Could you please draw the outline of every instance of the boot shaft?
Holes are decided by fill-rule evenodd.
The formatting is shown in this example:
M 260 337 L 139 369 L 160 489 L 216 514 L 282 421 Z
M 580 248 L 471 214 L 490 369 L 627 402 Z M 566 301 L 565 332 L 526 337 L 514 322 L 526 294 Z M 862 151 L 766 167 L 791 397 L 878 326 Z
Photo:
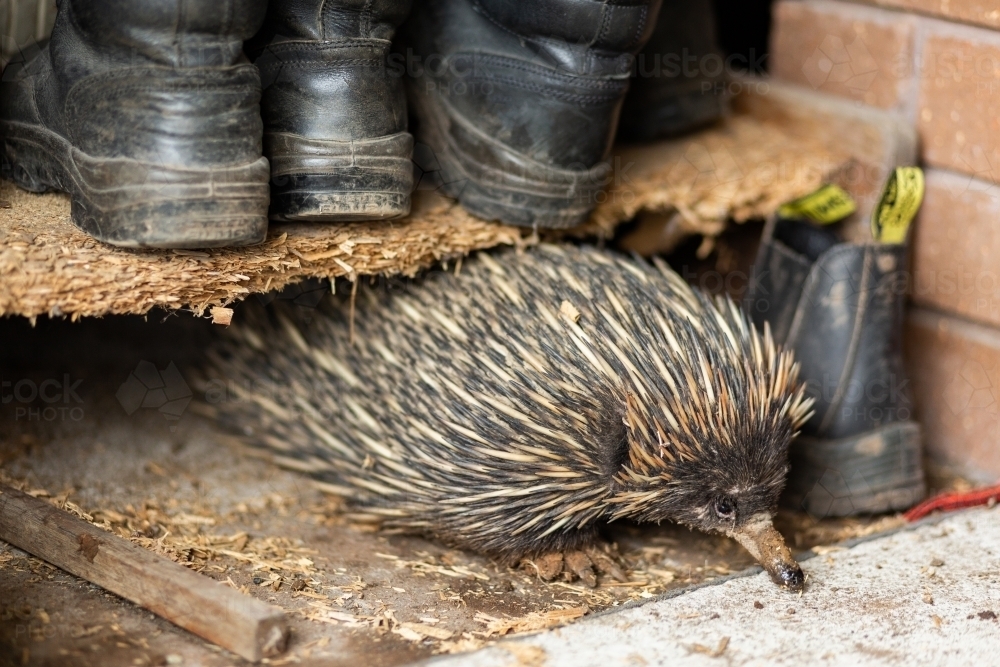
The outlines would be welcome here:
M 652 29 L 661 4 L 659 0 L 621 4 L 603 3 L 592 0 L 544 0 L 528 3 L 512 0 L 424 0 L 405 29 L 406 67 L 414 93 L 433 95 L 449 106 L 458 117 L 472 120 L 478 133 L 494 139 L 521 155 L 499 170 L 517 169 L 525 158 L 536 163 L 574 171 L 589 170 L 605 159 L 610 151 L 635 52 L 639 50 Z M 472 160 L 483 161 L 483 153 L 491 148 L 468 148 Z M 600 183 L 592 182 L 587 187 L 598 190 Z
M 341 221 L 394 218 L 408 213 L 413 178 L 412 137 L 408 134 L 406 101 L 401 76 L 388 69 L 388 55 L 396 29 L 409 13 L 411 0 L 292 0 L 271 2 L 265 26 L 248 47 L 262 78 L 261 114 L 264 124 L 264 151 L 272 167 L 272 217 L 283 220 Z
M 291 0 L 283 2 L 271 2 L 268 11 L 267 27 L 281 38 L 324 41 L 353 38 L 391 40 L 396 29 L 410 13 L 411 0 L 336 0 L 332 1 L 306 0 Z
M 524 38 L 541 55 L 548 58 L 552 64 L 579 74 L 600 75 L 621 75 L 630 69 L 634 55 L 650 37 L 655 27 L 661 4 L 660 0 L 619 4 L 598 2 L 591 0 L 539 0 L 529 3 L 518 0 L 476 0 L 474 4 L 477 11 L 494 23 Z
M 721 54 L 717 41 L 714 12 L 711 0 L 676 0 L 661 9 L 656 25 L 645 46 L 637 57 L 637 71 L 640 77 L 651 74 L 658 77 L 673 78 L 683 77 L 691 78 L 697 74 L 691 68 L 701 68 L 702 60 L 708 56 Z M 680 70 L 673 69 L 680 64 Z
M 907 285 L 907 246 L 900 244 L 837 244 L 811 257 L 782 242 L 780 233 L 764 241 L 755 266 L 750 301 L 752 317 L 759 328 L 768 322 L 776 342 L 794 351 L 808 392 L 816 401 L 813 416 L 802 431 L 806 435 L 827 438 L 842 438 L 913 418 L 909 386 L 903 367 L 901 338 Z M 807 254 L 810 248 L 799 246 Z
M 661 137 L 688 131 L 716 120 L 724 114 L 728 104 L 726 63 L 716 42 L 715 24 L 711 0 L 675 0 L 661 9 L 655 29 L 644 47 L 636 57 L 631 85 L 623 110 L 619 138 L 628 141 L 648 141 Z
M 292 0 L 287 2 L 271 2 L 265 27 L 254 38 L 249 50 L 261 75 L 263 88 L 262 113 L 266 134 L 280 133 L 325 140 L 354 141 L 394 135 L 406 130 L 406 105 L 401 78 L 388 69 L 389 48 L 396 29 L 409 13 L 411 0 Z
M 245 62 L 242 52 L 243 43 L 257 32 L 266 15 L 267 1 L 262 0 L 61 0 L 52 38 L 53 45 L 81 51 L 72 55 L 87 70 L 86 59 L 95 60 L 106 65 L 112 62 L 122 65 L 152 64 L 173 67 L 223 67 Z
M 38 70 L 33 92 L 18 97 L 34 100 L 32 111 L 43 126 L 71 140 L 82 152 L 102 159 L 120 157 L 172 165 L 213 166 L 251 163 L 261 157 L 260 78 L 243 54 L 243 41 L 257 32 L 266 12 L 266 0 L 61 0 L 49 46 L 32 65 Z

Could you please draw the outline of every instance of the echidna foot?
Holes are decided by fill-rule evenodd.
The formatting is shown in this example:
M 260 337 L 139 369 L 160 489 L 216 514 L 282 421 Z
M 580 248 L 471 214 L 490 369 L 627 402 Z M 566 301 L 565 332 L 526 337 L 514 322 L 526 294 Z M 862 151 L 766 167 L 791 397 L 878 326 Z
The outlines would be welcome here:
M 607 574 L 617 581 L 623 583 L 627 582 L 628 578 L 625 573 L 625 565 L 621 555 L 618 551 L 617 545 L 604 542 L 599 542 L 590 546 L 586 549 L 586 553 L 599 572 Z
M 595 588 L 597 584 L 596 575 L 593 568 L 593 562 L 584 551 L 567 551 L 564 556 L 564 575 L 568 581 L 573 581 L 573 575 L 578 578 L 588 587 Z
M 545 553 L 533 558 L 523 558 L 519 564 L 520 568 L 534 573 L 541 579 L 545 581 L 551 581 L 561 574 L 563 570 L 563 553 L 558 551 Z
M 520 563 L 521 568 L 535 572 L 539 578 L 545 581 L 553 581 L 561 575 L 567 582 L 578 581 L 593 589 L 597 586 L 597 573 L 606 574 L 618 581 L 625 582 L 627 578 L 620 564 L 621 558 L 614 547 L 606 543 L 601 543 L 578 550 L 557 551 L 545 553 L 533 558 L 524 558 Z

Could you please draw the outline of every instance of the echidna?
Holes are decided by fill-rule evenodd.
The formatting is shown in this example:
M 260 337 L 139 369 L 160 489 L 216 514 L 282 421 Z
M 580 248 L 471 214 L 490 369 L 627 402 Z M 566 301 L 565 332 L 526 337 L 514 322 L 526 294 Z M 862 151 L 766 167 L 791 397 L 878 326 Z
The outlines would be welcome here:
M 787 471 L 787 446 L 809 411 L 791 354 L 777 350 L 767 329 L 760 335 L 730 299 L 713 299 L 690 287 L 661 261 L 652 265 L 596 249 L 546 245 L 522 252 L 480 253 L 465 263 L 461 272 L 434 274 L 402 291 L 364 289 L 358 293 L 352 328 L 348 305 L 333 299 L 303 323 L 290 306 L 244 311 L 228 342 L 213 355 L 215 369 L 241 396 L 218 406 L 230 422 L 241 424 L 254 441 L 276 452 L 278 461 L 317 477 L 359 512 L 392 526 L 431 534 L 461 547 L 498 556 L 507 561 L 584 548 L 594 542 L 601 524 L 625 517 L 639 521 L 672 521 L 731 536 L 744 545 L 780 585 L 800 591 L 804 576 L 771 522 Z

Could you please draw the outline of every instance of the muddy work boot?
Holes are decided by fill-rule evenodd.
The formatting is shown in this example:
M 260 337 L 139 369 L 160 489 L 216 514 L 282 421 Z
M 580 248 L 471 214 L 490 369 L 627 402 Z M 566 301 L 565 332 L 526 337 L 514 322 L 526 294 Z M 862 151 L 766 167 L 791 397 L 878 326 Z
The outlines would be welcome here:
M 0 84 L 0 162 L 3 175 L 32 192 L 59 190 L 71 194 L 73 222 L 82 230 L 104 242 L 127 247 L 188 248 L 246 245 L 263 241 L 267 229 L 268 165 L 261 152 L 260 87 L 258 72 L 243 56 L 242 43 L 259 29 L 267 8 L 261 0 L 180 1 L 62 0 L 49 44 L 28 62 L 9 65 Z
M 344 221 L 395 218 L 409 213 L 413 175 L 412 157 L 413 139 L 407 131 L 407 112 L 401 72 L 389 73 L 387 61 L 391 38 L 410 10 L 410 0 L 291 0 L 271 3 L 265 28 L 253 42 L 266 44 L 255 60 L 263 81 L 264 151 L 271 163 L 272 185 L 271 217 L 281 220 Z
M 642 47 L 654 27 L 660 0 L 615 3 L 586 0 L 428 0 L 421 4 L 404 31 L 410 98 L 418 122 L 416 139 L 430 148 L 426 156 L 417 155 L 416 161 L 448 194 L 477 216 L 519 225 L 555 228 L 572 226 L 584 220 L 596 204 L 598 194 L 614 177 L 605 161 L 609 154 L 635 53 Z
M 716 41 L 716 30 L 711 0 L 683 0 L 663 4 L 655 30 L 644 48 L 637 56 L 630 89 L 626 97 L 617 136 L 624 141 L 645 141 L 689 131 L 716 121 L 725 113 L 728 103 L 725 61 Z
M 920 500 L 925 492 L 919 425 L 914 421 L 909 386 L 903 367 L 901 341 L 906 288 L 907 246 L 903 243 L 842 243 L 833 231 L 802 221 L 779 220 L 763 241 L 756 261 L 748 307 L 758 328 L 769 322 L 776 342 L 794 351 L 808 395 L 815 399 L 814 414 L 789 450 L 791 468 L 784 501 L 817 517 L 842 516 L 906 509 Z

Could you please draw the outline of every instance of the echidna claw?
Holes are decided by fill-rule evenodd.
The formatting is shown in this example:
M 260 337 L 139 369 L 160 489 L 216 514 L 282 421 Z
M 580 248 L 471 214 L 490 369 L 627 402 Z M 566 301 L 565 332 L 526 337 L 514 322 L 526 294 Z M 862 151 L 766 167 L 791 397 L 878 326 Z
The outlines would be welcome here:
M 618 582 L 623 583 L 627 582 L 628 578 L 623 570 L 620 566 L 621 561 L 621 557 L 614 546 L 604 543 L 600 545 L 593 545 L 587 548 L 586 552 L 598 571 L 609 575 Z
M 570 575 L 568 579 L 572 580 L 572 575 L 576 575 L 588 588 L 596 588 L 597 584 L 597 579 L 593 568 L 593 564 L 587 553 L 580 551 L 568 551 L 564 557 L 564 561 L 566 570 L 563 574 Z
M 593 588 L 597 587 L 597 574 L 605 574 L 620 582 L 626 582 L 628 579 L 622 567 L 622 561 L 615 547 L 606 543 L 600 543 L 588 546 L 581 550 L 569 550 L 565 552 L 548 552 L 532 558 L 525 558 L 520 561 L 520 568 L 532 572 L 545 581 L 551 581 L 562 575 L 568 583 L 578 580 L 588 587 Z
M 534 571 L 537 576 L 544 581 L 551 581 L 560 575 L 563 571 L 563 556 L 562 552 L 548 552 L 533 558 L 525 558 L 520 561 L 520 568 L 529 571 Z

